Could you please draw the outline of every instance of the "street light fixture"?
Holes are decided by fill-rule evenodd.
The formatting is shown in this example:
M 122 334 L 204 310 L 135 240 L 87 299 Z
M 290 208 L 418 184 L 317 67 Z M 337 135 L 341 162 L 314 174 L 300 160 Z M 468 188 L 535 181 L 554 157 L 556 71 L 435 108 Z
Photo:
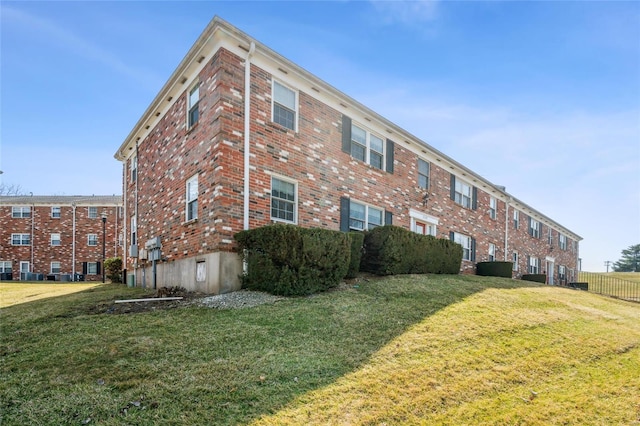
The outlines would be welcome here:
M 106 212 L 103 211 L 102 216 L 103 231 L 102 252 L 102 282 L 105 283 L 105 273 L 106 245 L 106 224 L 107 216 Z

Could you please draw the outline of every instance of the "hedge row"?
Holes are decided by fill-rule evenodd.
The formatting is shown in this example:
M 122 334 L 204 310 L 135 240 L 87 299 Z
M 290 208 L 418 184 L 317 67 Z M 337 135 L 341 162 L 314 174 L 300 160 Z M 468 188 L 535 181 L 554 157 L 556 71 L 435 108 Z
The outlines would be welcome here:
M 522 275 L 522 280 L 535 282 L 542 283 L 546 283 L 547 278 L 546 274 L 526 274 Z
M 458 274 L 460 270 L 463 252 L 461 245 L 445 239 L 439 239 L 432 236 L 421 235 L 397 226 L 388 225 L 375 228 L 365 234 L 364 243 L 364 253 L 361 263 L 361 270 L 380 275 L 409 274 L 413 273 L 418 274 L 432 273 L 441 274 Z
M 494 261 L 490 262 L 480 262 L 476 264 L 476 274 L 482 276 L 490 276 L 499 277 L 512 278 L 513 262 L 501 261 Z
M 351 245 L 351 240 L 348 234 L 337 231 L 315 228 L 304 228 L 293 225 L 283 225 L 277 224 L 246 231 L 241 231 L 235 235 L 239 250 L 247 266 L 247 271 L 242 277 L 243 287 L 285 296 L 313 294 L 337 286 L 349 269 Z

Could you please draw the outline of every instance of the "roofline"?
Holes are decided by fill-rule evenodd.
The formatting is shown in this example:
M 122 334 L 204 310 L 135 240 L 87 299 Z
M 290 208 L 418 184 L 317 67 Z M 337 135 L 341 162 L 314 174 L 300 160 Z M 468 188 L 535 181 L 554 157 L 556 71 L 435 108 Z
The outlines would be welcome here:
M 537 218 L 553 224 L 580 242 L 583 238 L 558 223 L 510 194 L 502 187 L 491 182 L 432 146 L 323 80 L 232 25 L 215 15 L 190 49 L 131 131 L 114 156 L 118 160 L 122 161 L 126 160 L 125 150 L 129 145 L 132 150 L 138 134 L 142 131 L 144 126 L 160 108 L 167 96 L 178 83 L 184 83 L 186 71 L 200 58 L 199 53 L 214 35 L 216 31 L 221 30 L 247 46 L 239 45 L 243 50 L 248 51 L 251 43 L 255 44 L 254 56 L 259 52 L 294 73 L 300 78 L 309 82 L 323 90 L 329 95 L 336 98 L 336 101 L 344 107 L 344 111 L 355 110 L 364 116 L 370 117 L 380 123 L 390 135 L 396 134 L 408 144 L 417 143 L 448 164 L 450 169 L 466 174 L 490 187 L 493 192 L 501 194 L 503 198 L 519 205 L 535 214 Z

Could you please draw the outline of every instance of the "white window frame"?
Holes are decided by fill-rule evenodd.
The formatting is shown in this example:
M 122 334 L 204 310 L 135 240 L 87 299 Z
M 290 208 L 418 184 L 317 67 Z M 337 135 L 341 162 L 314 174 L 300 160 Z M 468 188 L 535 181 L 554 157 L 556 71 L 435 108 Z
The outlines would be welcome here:
M 455 182 L 455 190 L 454 200 L 457 204 L 461 205 L 466 208 L 472 208 L 473 192 L 473 186 L 462 180 L 456 177 Z
M 566 270 L 567 269 L 566 266 L 562 265 L 558 265 L 558 278 L 561 282 L 562 281 L 567 279 Z
M 187 222 L 194 221 L 198 219 L 198 207 L 199 189 L 198 174 L 195 174 L 186 181 L 185 188 L 185 218 Z M 195 183 L 195 191 L 192 189 Z M 195 208 L 191 207 L 195 204 Z
M 351 129 L 351 150 L 350 155 L 356 159 L 364 162 L 379 170 L 385 170 L 386 152 L 386 147 L 385 138 L 382 137 L 363 126 L 352 122 Z M 360 158 L 359 156 L 354 156 L 353 145 L 364 148 L 364 158 Z M 364 141 L 354 139 L 355 131 L 354 133 L 354 128 L 364 132 Z M 381 145 L 381 151 L 377 150 L 372 147 L 372 138 L 379 140 Z M 375 156 L 380 156 L 380 165 L 374 165 L 371 160 L 373 151 Z
M 351 200 L 349 206 L 349 226 L 350 230 L 361 231 L 370 230 L 378 226 L 383 226 L 385 223 L 385 210 L 378 207 L 372 206 L 365 203 L 355 201 Z M 377 224 L 370 222 L 370 211 L 372 210 L 380 212 L 381 219 L 380 224 Z M 358 206 L 364 207 L 364 218 L 355 217 L 352 215 L 353 207 Z M 363 226 L 362 228 L 353 225 L 353 221 L 362 222 Z
M 531 235 L 535 238 L 540 238 L 540 223 L 539 221 L 532 218 L 530 218 L 530 223 Z
M 514 228 L 514 229 L 518 229 L 519 227 L 519 223 L 520 219 L 519 216 L 519 212 L 518 210 L 514 210 L 513 214 Z
M 429 189 L 430 183 L 430 164 L 428 161 L 418 158 L 417 172 L 418 176 L 418 187 L 425 189 Z M 425 165 L 426 169 L 426 174 L 422 173 L 421 169 L 421 165 Z M 425 180 L 425 185 L 422 184 L 421 180 Z
M 298 185 L 297 181 L 279 176 L 272 175 L 271 178 L 271 192 L 270 215 L 272 221 L 277 222 L 289 223 L 293 224 L 297 224 L 298 220 Z M 286 199 L 274 196 L 274 180 L 293 185 L 293 200 Z M 293 217 L 291 221 L 285 218 L 281 218 L 273 215 L 274 211 L 274 201 L 280 201 L 278 202 L 289 204 L 293 206 Z
M 488 258 L 490 262 L 494 262 L 496 259 L 496 248 L 495 244 L 491 243 L 489 243 Z
M 31 207 L 29 206 L 13 206 L 12 209 L 12 218 L 30 218 L 31 216 Z
M 98 267 L 98 262 L 87 262 L 87 275 L 97 275 Z
M 529 259 L 528 272 L 530 274 L 539 274 L 540 272 L 540 259 L 536 257 L 531 256 Z
M 553 245 L 553 233 L 552 235 L 553 229 L 550 227 L 548 227 L 548 243 L 550 246 Z
M 97 246 L 98 244 L 98 235 L 96 234 L 88 234 L 87 237 L 87 245 L 90 246 Z M 93 245 L 92 243 L 93 241 Z
M 12 262 L 10 261 L 0 261 L 0 273 L 12 273 Z
M 272 82 L 272 103 L 271 107 L 272 115 L 272 121 L 277 124 L 292 131 L 296 132 L 298 131 L 299 101 L 299 96 L 298 91 L 283 83 L 274 79 Z M 280 102 L 276 99 L 276 85 L 292 93 L 293 95 L 294 103 L 293 108 Z M 292 128 L 276 120 L 276 106 L 285 110 L 293 113 L 293 128 Z
M 455 232 L 454 233 L 454 242 L 461 245 L 463 249 L 463 255 L 462 260 L 471 261 L 472 243 L 472 238 L 467 235 Z
M 192 85 L 187 93 L 187 129 L 193 128 L 198 122 L 200 118 L 199 102 L 201 98 L 199 92 L 200 86 L 200 82 L 195 83 L 197 84 Z M 192 95 L 197 92 L 197 100 L 193 100 Z M 193 116 L 194 112 L 196 115 L 195 120 Z
M 489 215 L 491 219 L 495 220 L 497 217 L 497 199 L 494 197 L 490 197 L 490 204 Z
M 57 219 L 61 218 L 61 207 L 59 206 L 52 206 L 51 209 L 51 218 Z
M 53 246 L 60 246 L 61 244 L 61 234 L 59 233 L 51 233 L 50 236 L 50 245 Z
M 513 271 L 518 271 L 519 269 L 519 255 L 518 251 L 513 251 L 512 262 L 513 260 Z
M 130 222 L 130 231 L 131 245 L 137 245 L 137 223 L 136 216 L 132 216 Z
M 93 219 L 97 219 L 98 217 L 98 207 L 94 206 L 91 206 L 87 208 L 87 214 L 88 218 Z
M 567 249 L 567 236 L 563 234 L 559 234 L 559 248 L 562 250 L 566 251 Z
M 130 165 L 130 170 L 131 180 L 132 182 L 136 182 L 137 178 L 138 160 L 137 155 L 135 155 L 131 158 Z
M 50 264 L 50 273 L 53 274 L 59 274 L 61 271 L 61 262 L 57 261 L 52 261 Z
M 11 245 L 14 246 L 30 246 L 31 244 L 31 235 L 27 233 L 12 233 L 11 236 Z M 15 243 L 18 242 L 17 244 Z

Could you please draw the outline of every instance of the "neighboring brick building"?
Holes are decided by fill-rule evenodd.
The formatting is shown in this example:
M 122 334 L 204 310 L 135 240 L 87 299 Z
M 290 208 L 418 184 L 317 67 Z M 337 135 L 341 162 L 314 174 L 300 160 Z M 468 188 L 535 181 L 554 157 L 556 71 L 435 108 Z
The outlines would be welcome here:
M 89 281 L 102 280 L 103 246 L 104 241 L 105 258 L 120 256 L 122 251 L 119 247 L 118 237 L 121 233 L 123 215 L 122 196 L 0 196 L 0 269 L 1 279 L 25 280 L 52 279 L 65 281 L 80 279 Z M 107 218 L 103 226 L 102 218 L 103 214 Z
M 550 282 L 574 278 L 578 257 L 579 236 L 429 145 L 217 17 L 212 20 L 114 155 L 124 166 L 125 245 L 129 251 L 125 266 L 138 285 L 151 285 L 151 275 L 156 285 L 179 285 L 212 293 L 238 290 L 241 264 L 233 249 L 235 232 L 278 222 L 339 230 L 362 229 L 389 223 L 420 232 L 453 239 L 464 246 L 463 273 L 473 273 L 476 261 L 517 259 L 514 277 L 524 273 L 550 271 Z

